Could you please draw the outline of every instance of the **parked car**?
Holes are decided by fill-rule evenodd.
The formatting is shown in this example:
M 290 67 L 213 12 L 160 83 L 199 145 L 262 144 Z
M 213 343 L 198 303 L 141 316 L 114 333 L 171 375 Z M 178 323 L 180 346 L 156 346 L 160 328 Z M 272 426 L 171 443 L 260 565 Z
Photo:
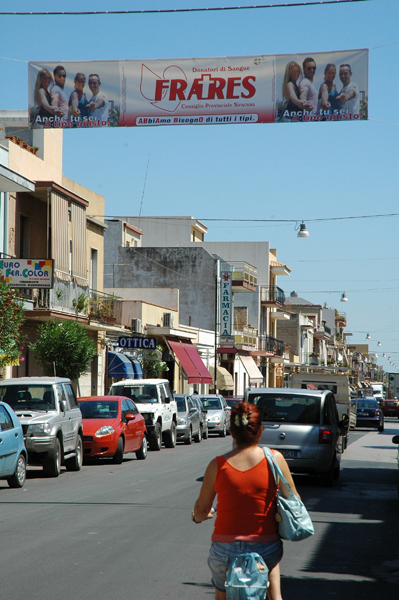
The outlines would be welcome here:
M 230 431 L 230 411 L 223 396 L 217 394 L 215 395 L 199 395 L 198 397 L 201 401 L 203 406 L 207 413 L 207 417 L 208 433 L 218 433 L 220 437 L 225 437 Z
M 382 400 L 381 407 L 382 412 L 384 416 L 390 417 L 390 416 L 399 418 L 399 404 L 398 400 L 395 398 L 393 399 L 388 399 Z
M 29 464 L 43 466 L 43 470 L 46 475 L 52 477 L 59 477 L 61 465 L 65 465 L 68 471 L 77 471 L 81 469 L 83 458 L 83 432 L 82 417 L 71 381 L 65 378 L 49 377 L 27 377 L 0 381 L 0 399 L 10 405 L 15 412 L 22 426 Z
M 197 443 L 201 442 L 202 438 L 201 423 L 201 418 L 200 411 L 196 404 L 190 396 L 185 394 L 175 394 L 175 398 L 177 406 L 177 440 L 183 441 L 187 445 L 191 444 L 193 439 Z
M 24 443 L 22 427 L 16 415 L 10 406 L 4 402 L 0 402 L 0 479 L 6 479 L 10 487 L 15 488 L 19 488 L 23 487 L 26 477 L 26 465 L 28 457 Z
M 78 399 L 79 406 L 83 416 L 84 456 L 112 458 L 114 463 L 121 464 L 123 460 L 123 455 L 134 451 L 138 460 L 144 460 L 147 456 L 147 442 L 145 421 L 132 400 L 118 396 L 100 396 L 98 397 L 83 397 Z
M 242 398 L 225 397 L 225 400 L 227 404 L 230 409 L 237 404 L 241 402 L 242 402 Z
M 384 429 L 384 416 L 382 410 L 379 408 L 377 400 L 371 398 L 358 398 L 357 405 L 357 411 L 356 428 L 376 428 L 381 433 Z
M 303 473 L 320 476 L 322 485 L 332 486 L 334 479 L 338 479 L 340 472 L 340 463 L 342 451 L 342 429 L 347 427 L 347 415 L 340 423 L 334 395 L 329 390 L 317 391 L 305 389 L 283 388 L 248 388 L 246 394 L 246 400 L 258 406 L 261 411 L 263 430 L 259 445 L 266 446 L 279 450 L 286 459 L 291 471 L 295 473 Z
M 397 460 L 398 466 L 399 468 L 399 435 L 396 435 L 392 437 L 392 443 L 397 444 L 398 446 Z M 399 479 L 398 481 L 398 497 L 399 495 Z
M 128 379 L 117 382 L 112 385 L 109 392 L 110 395 L 118 395 L 130 398 L 135 404 L 140 412 L 144 417 L 148 434 L 148 440 L 150 449 L 156 451 L 160 451 L 163 441 L 166 448 L 174 448 L 176 444 L 177 408 L 168 379 L 138 379 Z
M 191 397 L 193 401 L 196 405 L 200 413 L 201 429 L 202 435 L 202 439 L 207 439 L 208 437 L 208 429 L 207 416 L 207 412 L 202 403 L 199 395 L 195 394 L 194 393 Z

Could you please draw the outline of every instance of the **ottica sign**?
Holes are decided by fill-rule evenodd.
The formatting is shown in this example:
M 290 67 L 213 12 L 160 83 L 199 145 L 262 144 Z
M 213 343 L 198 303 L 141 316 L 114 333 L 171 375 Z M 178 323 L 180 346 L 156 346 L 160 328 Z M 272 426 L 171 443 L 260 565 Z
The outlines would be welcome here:
M 119 346 L 123 348 L 134 349 L 144 349 L 148 350 L 152 349 L 156 349 L 158 341 L 157 338 L 130 337 L 119 337 L 118 342 Z

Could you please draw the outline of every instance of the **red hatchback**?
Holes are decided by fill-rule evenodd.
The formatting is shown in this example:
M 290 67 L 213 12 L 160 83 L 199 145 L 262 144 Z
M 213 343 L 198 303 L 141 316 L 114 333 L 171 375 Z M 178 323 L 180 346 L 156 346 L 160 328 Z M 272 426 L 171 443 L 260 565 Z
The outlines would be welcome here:
M 384 416 L 391 417 L 398 417 L 399 419 L 399 403 L 397 399 L 395 398 L 396 399 L 391 399 L 383 400 L 382 402 L 381 409 L 384 415 Z
M 113 462 L 117 464 L 122 463 L 124 454 L 135 451 L 137 459 L 144 460 L 147 455 L 147 442 L 145 421 L 132 400 L 121 396 L 95 396 L 78 398 L 79 407 L 82 413 L 84 442 L 84 456 L 113 458 Z

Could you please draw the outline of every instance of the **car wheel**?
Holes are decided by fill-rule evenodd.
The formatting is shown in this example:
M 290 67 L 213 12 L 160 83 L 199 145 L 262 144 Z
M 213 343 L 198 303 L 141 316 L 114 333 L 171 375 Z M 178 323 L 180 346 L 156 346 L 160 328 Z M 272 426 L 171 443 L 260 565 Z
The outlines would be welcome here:
M 335 470 L 334 464 L 335 458 L 330 468 L 327 472 L 321 474 L 320 481 L 321 485 L 324 487 L 331 487 L 333 486 Z
M 44 473 L 47 477 L 57 477 L 60 475 L 61 467 L 61 446 L 59 438 L 56 438 L 55 446 L 52 450 L 48 451 L 44 459 L 43 465 L 43 469 Z
M 124 445 L 124 441 L 122 437 L 121 436 L 118 440 L 117 448 L 112 460 L 114 464 L 121 464 L 123 461 Z
M 75 456 L 65 461 L 65 465 L 68 471 L 80 471 L 83 463 L 83 449 L 84 447 L 83 440 L 80 434 L 78 434 L 76 446 L 75 451 Z
M 22 488 L 25 482 L 26 476 L 26 460 L 23 454 L 20 454 L 17 463 L 15 471 L 13 475 L 7 479 L 8 483 L 11 488 Z
M 143 435 L 143 437 L 140 449 L 136 452 L 136 457 L 138 460 L 142 460 L 146 459 L 148 451 L 148 447 L 146 435 Z
M 226 424 L 224 421 L 223 429 L 220 433 L 219 431 L 219 436 L 222 437 L 226 437 Z
M 202 439 L 202 428 L 200 425 L 200 427 L 197 434 L 194 436 L 194 440 L 196 443 L 200 443 Z
M 192 441 L 192 430 L 191 426 L 190 426 L 188 434 L 184 441 L 185 444 L 187 445 L 191 445 Z
M 208 427 L 206 427 L 204 431 L 203 429 L 202 435 L 202 437 L 205 441 L 208 437 Z
M 176 424 L 173 420 L 171 426 L 170 430 L 164 432 L 164 443 L 166 448 L 174 448 L 176 445 L 177 434 L 176 431 Z
M 378 426 L 378 430 L 379 432 L 383 432 L 384 430 L 384 422 L 381 422 L 383 423 Z
M 340 462 L 338 462 L 334 469 L 334 480 L 338 480 L 340 476 Z
M 149 433 L 149 444 L 150 450 L 155 451 L 159 451 L 161 450 L 162 440 L 162 432 L 160 423 L 156 423 L 155 428 L 154 430 Z

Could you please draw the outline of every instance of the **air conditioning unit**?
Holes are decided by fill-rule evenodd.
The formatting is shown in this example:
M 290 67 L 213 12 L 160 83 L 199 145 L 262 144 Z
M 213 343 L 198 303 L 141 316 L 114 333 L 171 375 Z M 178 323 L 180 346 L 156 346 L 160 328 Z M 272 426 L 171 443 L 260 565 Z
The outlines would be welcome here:
M 142 326 L 141 319 L 135 318 L 134 317 L 131 321 L 131 331 L 134 333 L 142 333 Z
M 166 328 L 173 328 L 174 326 L 174 319 L 175 315 L 172 313 L 163 313 L 163 327 Z

